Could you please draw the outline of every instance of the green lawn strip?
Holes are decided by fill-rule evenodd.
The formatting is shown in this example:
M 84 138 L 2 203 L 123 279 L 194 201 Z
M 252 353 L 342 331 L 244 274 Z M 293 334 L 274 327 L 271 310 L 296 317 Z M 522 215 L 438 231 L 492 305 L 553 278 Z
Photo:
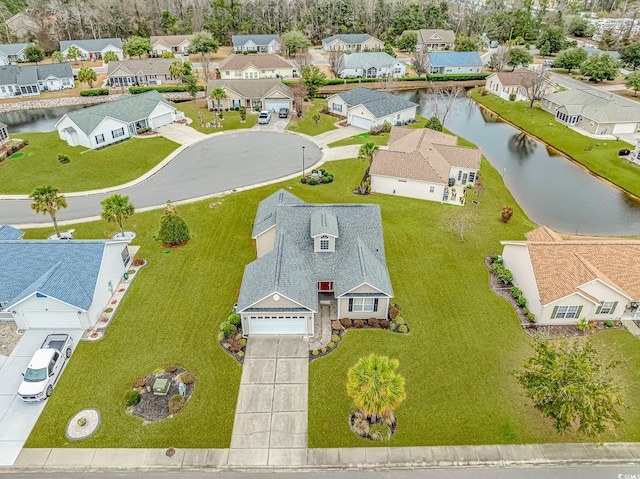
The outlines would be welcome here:
M 286 129 L 311 136 L 315 136 L 320 134 L 337 128 L 334 124 L 340 120 L 337 117 L 321 113 L 322 109 L 327 106 L 327 101 L 324 99 L 315 98 L 313 107 L 307 104 L 303 107 L 303 118 L 299 119 L 295 114 L 292 114 L 291 120 Z M 312 117 L 318 113 L 321 117 L 320 121 L 316 124 Z
M 59 188 L 64 192 L 84 191 L 121 185 L 140 177 L 166 158 L 179 145 L 165 138 L 135 138 L 98 150 L 88 150 L 83 147 L 71 147 L 64 141 L 59 138 L 57 130 L 52 132 L 20 133 L 14 136 L 29 141 L 29 145 L 21 150 L 24 156 L 17 158 L 10 158 L 0 163 L 0 176 L 8 180 L 0 183 L 0 194 L 29 194 L 38 186 L 49 184 Z M 68 155 L 71 161 L 67 164 L 59 164 L 58 154 Z
M 217 128 L 213 127 L 200 127 L 200 117 L 206 122 L 213 123 L 217 118 L 217 112 L 209 112 L 205 105 L 204 101 L 200 100 L 196 102 L 192 101 L 185 102 L 173 103 L 178 110 L 184 112 L 185 116 L 192 120 L 189 126 L 200 132 L 207 134 L 230 130 L 251 128 L 257 124 L 258 116 L 256 112 L 247 111 L 245 122 L 242 124 L 239 112 L 233 111 L 223 111 L 224 118 L 221 122 L 222 126 Z
M 595 173 L 635 195 L 640 196 L 640 173 L 637 167 L 618 157 L 618 151 L 622 148 L 634 149 L 631 145 L 623 141 L 589 138 L 554 120 L 553 116 L 537 107 L 530 109 L 528 102 L 510 102 L 491 94 L 481 95 L 479 89 L 473 89 L 471 93 L 472 98 L 517 126 L 546 142 L 553 147 L 563 152 Z
M 382 133 L 379 135 L 372 135 L 369 133 L 363 133 L 358 135 L 331 143 L 328 146 L 332 148 L 343 146 L 364 144 L 370 142 L 372 142 L 377 145 L 384 146 L 388 144 L 389 137 L 389 133 Z

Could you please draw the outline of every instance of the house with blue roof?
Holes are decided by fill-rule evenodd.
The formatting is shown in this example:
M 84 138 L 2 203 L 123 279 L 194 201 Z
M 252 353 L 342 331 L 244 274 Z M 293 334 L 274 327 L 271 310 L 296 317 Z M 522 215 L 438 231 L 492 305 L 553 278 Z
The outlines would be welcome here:
M 322 47 L 324 51 L 341 51 L 362 52 L 373 50 L 384 50 L 384 42 L 370 34 L 362 33 L 360 34 L 339 34 L 331 36 L 322 40 Z
M 272 54 L 281 52 L 281 45 L 280 36 L 276 34 L 251 34 L 247 35 L 232 35 L 232 43 L 235 53 L 251 52 L 254 53 L 268 53 Z
M 339 318 L 366 319 L 370 318 L 387 319 L 389 302 L 393 292 L 386 264 L 380 207 L 372 204 L 308 204 L 284 190 L 279 190 L 259 204 L 252 235 L 256 242 L 257 259 L 246 266 L 236 310 L 241 315 L 243 336 L 273 334 L 313 336 L 323 323 Z
M 5 240 L 19 240 L 24 236 L 24 232 L 18 229 L 6 224 L 2 224 L 0 227 L 0 241 Z
M 50 329 L 66 328 L 77 329 L 90 329 L 96 324 L 132 260 L 126 240 L 71 240 L 67 241 L 49 240 L 17 240 L 17 233 L 2 226 L 0 230 L 0 238 L 15 238 L 11 239 L 0 239 L 0 319 L 14 320 L 19 329 L 45 328 Z
M 364 87 L 360 87 L 352 90 L 337 93 L 328 97 L 327 102 L 329 110 L 336 115 L 345 118 L 348 124 L 368 130 L 386 124 L 397 125 L 403 125 L 408 121 L 415 119 L 418 104 L 393 94 Z
M 476 52 L 429 52 L 427 55 L 426 68 L 429 74 L 477 74 L 481 73 L 483 63 L 480 55 Z

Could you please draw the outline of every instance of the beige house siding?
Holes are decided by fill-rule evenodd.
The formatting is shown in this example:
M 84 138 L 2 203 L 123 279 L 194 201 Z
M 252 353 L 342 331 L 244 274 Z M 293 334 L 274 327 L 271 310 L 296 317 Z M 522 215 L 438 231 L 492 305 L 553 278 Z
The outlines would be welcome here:
M 541 312 L 536 318 L 536 322 L 541 325 L 572 325 L 577 323 L 581 317 L 591 319 L 597 307 L 593 302 L 582 296 L 577 293 L 575 293 L 543 306 Z M 555 306 L 583 306 L 577 318 L 559 318 L 551 319 Z
M 344 117 L 348 116 L 347 115 L 348 106 L 340 97 L 336 96 L 331 99 L 331 100 L 328 106 L 329 110 L 333 113 L 340 116 Z
M 380 319 L 387 319 L 388 308 L 389 302 L 389 298 L 385 297 L 378 297 L 378 311 L 374 312 L 349 312 L 349 298 L 341 298 L 338 300 L 339 304 L 338 309 L 340 318 L 361 319 L 375 318 Z
M 279 300 L 275 301 L 273 297 L 273 294 L 260 301 L 251 306 L 252 309 L 279 308 L 300 308 L 301 305 L 279 294 Z M 272 313 L 268 314 L 276 315 Z
M 617 302 L 613 313 L 603 314 L 596 314 L 598 306 L 592 308 L 592 314 L 589 316 L 584 316 L 591 320 L 607 320 L 620 319 L 626 308 L 629 303 L 629 299 L 605 283 L 599 280 L 595 280 L 579 287 L 581 290 L 596 298 L 602 302 Z
M 375 49 L 380 49 L 380 50 L 384 49 L 384 43 L 382 42 L 378 39 L 374 37 L 373 37 L 362 43 L 362 50 L 365 51 Z
M 274 249 L 276 230 L 275 226 L 274 226 L 262 233 L 256 237 L 256 244 L 257 258 L 260 258 Z
M 511 271 L 514 277 L 513 283 L 523 291 L 523 295 L 527 300 L 527 308 L 535 315 L 537 320 L 541 314 L 542 308 L 539 291 L 537 285 L 527 246 L 524 243 L 516 244 L 503 243 L 504 246 L 502 255 L 505 267 Z
M 293 77 L 294 71 L 293 67 L 268 68 L 263 70 L 259 70 L 251 65 L 243 70 L 220 70 L 221 79 L 248 79 L 269 78 L 286 77 L 284 78 Z

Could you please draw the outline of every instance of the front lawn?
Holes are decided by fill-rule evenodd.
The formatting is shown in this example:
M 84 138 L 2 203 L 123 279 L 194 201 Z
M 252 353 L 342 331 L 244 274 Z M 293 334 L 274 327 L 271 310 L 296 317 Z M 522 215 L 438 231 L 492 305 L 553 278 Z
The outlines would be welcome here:
M 29 194 L 38 186 L 49 184 L 59 188 L 64 192 L 85 191 L 115 186 L 127 183 L 143 175 L 164 159 L 179 146 L 166 138 L 135 138 L 98 150 L 90 150 L 83 147 L 72 147 L 59 138 L 57 130 L 52 132 L 20 133 L 14 136 L 29 141 L 29 145 L 21 150 L 24 155 L 18 158 L 8 159 L 0 163 L 0 175 L 4 180 L 0 182 L 0 194 Z M 58 163 L 58 154 L 68 155 L 71 163 L 63 164 Z
M 389 133 L 382 133 L 378 135 L 373 135 L 367 132 L 348 138 L 330 143 L 327 147 L 333 148 L 343 146 L 364 144 L 370 142 L 382 146 L 387 146 L 389 139 Z
M 201 126 L 201 117 L 204 123 L 211 123 L 215 121 L 217 117 L 217 112 L 209 112 L 207 108 L 205 100 L 198 100 L 178 103 L 173 103 L 179 111 L 184 112 L 185 116 L 192 120 L 189 126 L 200 132 L 207 134 L 230 130 L 251 128 L 257 124 L 258 117 L 257 113 L 248 111 L 246 115 L 246 121 L 242 124 L 239 112 L 233 111 L 226 111 L 222 113 L 224 118 L 221 122 L 222 126 L 217 128 L 212 126 Z
M 634 147 L 623 141 L 590 138 L 580 134 L 555 120 L 552 115 L 542 110 L 537 106 L 530 110 L 528 102 L 510 102 L 491 94 L 481 95 L 479 89 L 474 89 L 471 93 L 472 98 L 512 123 L 542 140 L 558 150 L 566 154 L 589 169 L 594 173 L 617 185 L 635 195 L 640 196 L 640 170 L 627 160 L 618 157 L 618 149 L 627 148 L 633 150 Z
M 313 106 L 306 102 L 303 108 L 303 118 L 298 118 L 293 112 L 289 124 L 286 129 L 305 134 L 311 136 L 315 136 L 320 134 L 337 128 L 334 124 L 340 119 L 320 112 L 328 104 L 325 99 L 315 98 Z M 315 114 L 319 114 L 321 118 L 317 125 L 312 118 Z

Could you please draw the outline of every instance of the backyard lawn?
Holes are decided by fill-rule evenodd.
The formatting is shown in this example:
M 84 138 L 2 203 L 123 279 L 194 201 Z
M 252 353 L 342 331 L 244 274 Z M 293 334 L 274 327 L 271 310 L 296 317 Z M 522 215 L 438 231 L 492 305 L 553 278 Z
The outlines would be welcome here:
M 90 150 L 83 147 L 71 147 L 64 141 L 59 139 L 58 131 L 34 133 L 20 133 L 13 136 L 29 141 L 29 145 L 19 151 L 25 155 L 15 158 L 10 158 L 0 163 L 0 176 L 6 180 L 0 183 L 0 194 L 30 194 L 36 187 L 47 184 L 60 188 L 64 193 L 99 189 L 124 184 L 138 178 L 154 167 L 179 146 L 166 138 L 129 139 L 121 143 L 98 150 Z M 67 164 L 59 164 L 58 154 L 68 155 L 71 161 Z
M 332 148 L 357 144 L 363 144 L 368 142 L 372 142 L 381 146 L 387 146 L 389 139 L 389 133 L 382 133 L 379 135 L 371 135 L 371 133 L 366 132 L 358 135 L 331 143 L 328 146 Z M 415 129 L 424 127 L 425 118 L 419 115 L 416 115 L 417 122 L 407 125 L 408 128 L 413 128 Z
M 328 102 L 324 99 L 316 98 L 313 106 L 306 102 L 303 108 L 303 118 L 299 119 L 294 112 L 291 116 L 291 120 L 286 129 L 305 134 L 311 136 L 315 136 L 320 134 L 337 128 L 334 124 L 339 121 L 339 118 L 319 112 L 326 106 Z M 318 113 L 321 117 L 320 121 L 316 124 L 312 117 Z
M 183 111 L 185 115 L 193 121 L 188 125 L 200 132 L 207 134 L 230 130 L 251 128 L 257 124 L 258 116 L 256 112 L 247 111 L 246 119 L 245 123 L 242 123 L 239 113 L 235 111 L 228 111 L 223 112 L 224 119 L 221 121 L 222 126 L 217 128 L 213 127 L 200 127 L 200 117 L 202 116 L 204 122 L 213 122 L 216 118 L 217 112 L 209 112 L 207 108 L 205 100 L 197 100 L 187 102 L 173 103 L 179 111 Z
M 479 89 L 473 89 L 471 93 L 472 98 L 512 123 L 544 141 L 558 150 L 563 152 L 595 173 L 635 195 L 640 196 L 640 171 L 637 166 L 630 164 L 628 160 L 619 158 L 618 153 L 619 149 L 626 148 L 633 150 L 634 146 L 622 141 L 589 138 L 554 120 L 553 116 L 537 107 L 530 109 L 528 102 L 509 102 L 491 94 L 481 95 Z
M 572 433 L 561 437 L 524 397 L 512 373 L 532 351 L 530 338 L 524 334 L 511 306 L 491 292 L 483 257 L 501 250 L 500 239 L 520 239 L 533 227 L 503 185 L 498 173 L 484 160 L 480 171 L 485 188 L 478 205 L 471 206 L 476 220 L 467 230 L 464 244 L 448 226 L 450 215 L 463 211 L 460 207 L 387 195 L 359 196 L 350 193 L 360 180 L 366 164 L 356 160 L 342 160 L 326 164 L 336 179 L 332 184 L 310 187 L 293 180 L 229 195 L 215 208 L 208 207 L 212 200 L 179 206 L 180 212 L 192 229 L 193 239 L 183 248 L 166 250 L 153 240 L 162 211 L 139 212 L 127 222 L 127 228 L 138 232 L 139 256 L 149 260 L 149 265 L 141 270 L 101 342 L 80 344 L 27 442 L 27 447 L 172 447 L 212 448 L 229 446 L 241 369 L 215 342 L 217 327 L 236 301 L 244 266 L 255 258 L 251 230 L 258 202 L 282 186 L 309 203 L 375 203 L 381 206 L 388 266 L 395 296 L 412 331 L 407 336 L 380 330 L 349 331 L 335 352 L 311 363 L 309 382 L 309 447 L 324 447 L 385 445 L 361 440 L 350 431 L 346 418 L 353 407 L 345 389 L 348 368 L 371 351 L 400 359 L 399 373 L 406 377 L 407 400 L 397 409 L 398 429 L 391 446 L 582 441 Z M 142 427 L 142 420 L 125 414 L 123 396 L 133 380 L 169 363 L 185 367 L 199 376 L 195 392 L 181 413 L 172 418 Z M 605 331 L 591 339 L 603 352 L 623 365 L 617 371 L 625 382 L 626 424 L 619 429 L 617 438 L 607 434 L 603 440 L 640 441 L 640 407 L 635 400 L 640 384 L 640 342 L 625 331 Z M 83 408 L 97 408 L 103 420 L 95 436 L 76 443 L 65 438 L 64 428 L 71 417 Z M 74 224 L 76 238 L 105 238 L 114 228 L 104 222 Z M 500 208 L 505 204 L 514 205 L 514 216 L 509 224 L 500 223 Z M 27 238 L 44 237 L 49 229 L 28 230 Z

